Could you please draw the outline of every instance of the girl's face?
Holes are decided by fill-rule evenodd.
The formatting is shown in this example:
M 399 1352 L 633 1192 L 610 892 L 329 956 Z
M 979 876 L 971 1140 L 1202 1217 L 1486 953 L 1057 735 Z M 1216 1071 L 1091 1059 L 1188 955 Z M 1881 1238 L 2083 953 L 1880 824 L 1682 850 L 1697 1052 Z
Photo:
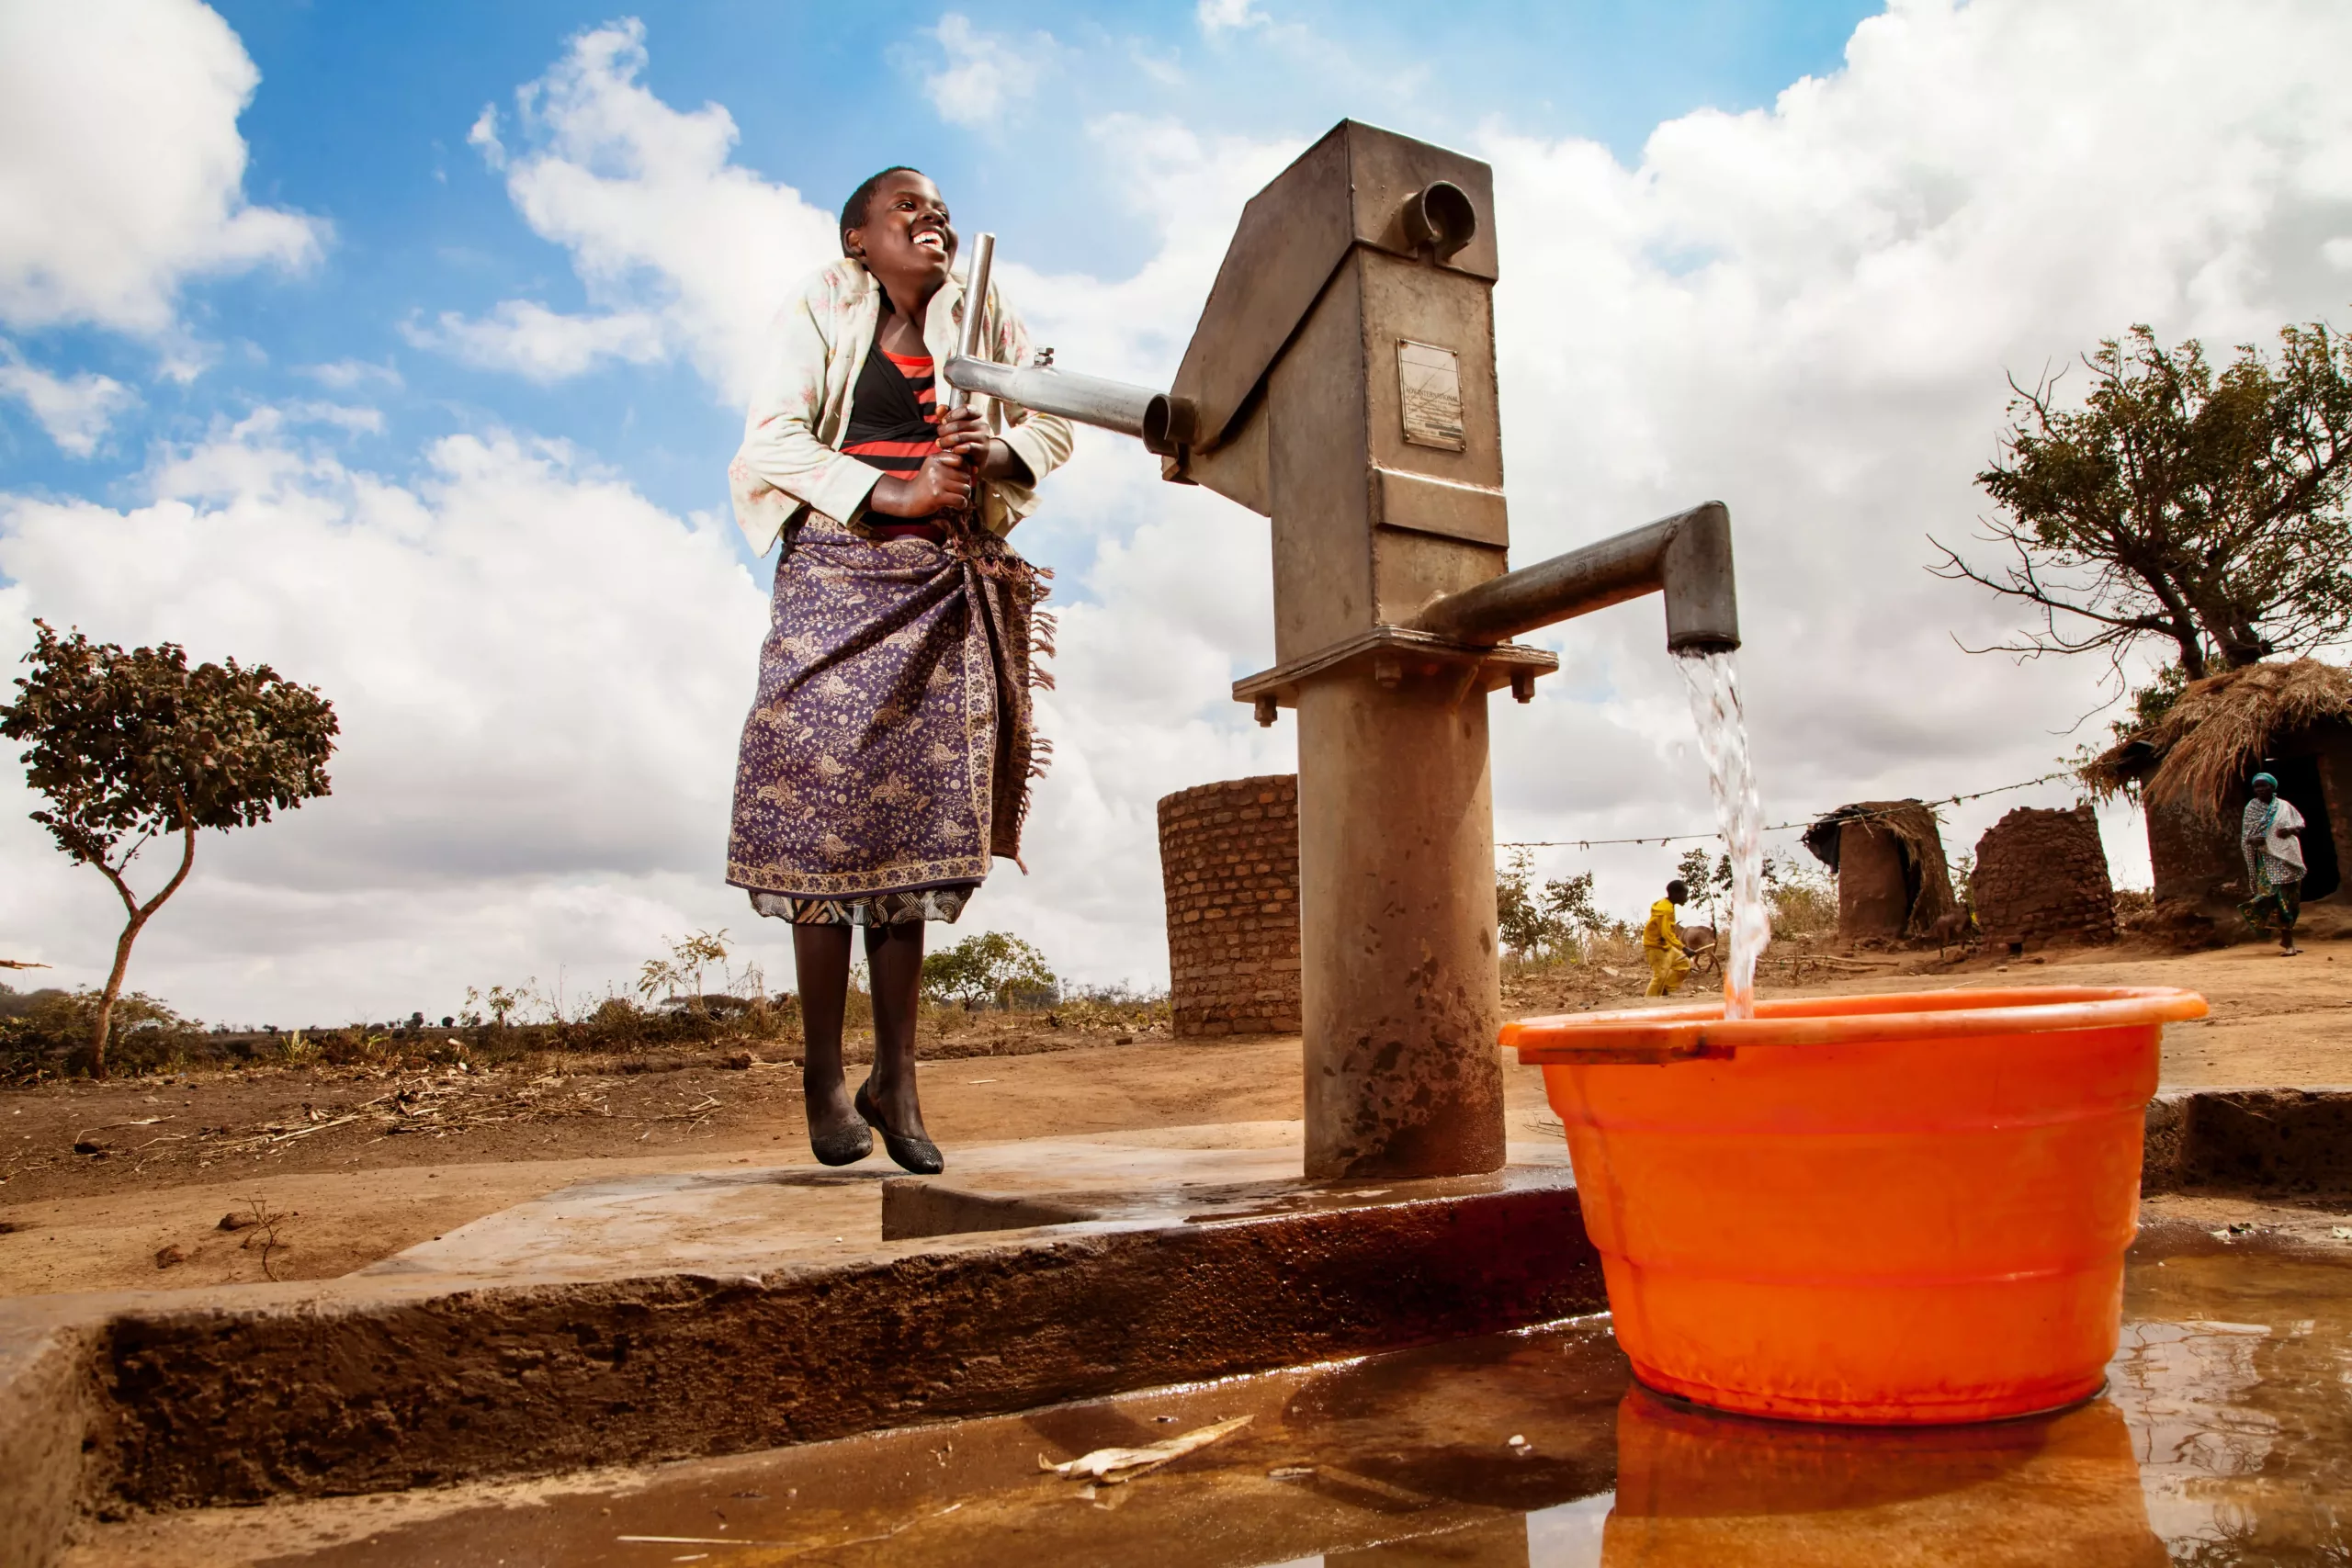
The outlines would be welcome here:
M 871 197 L 863 223 L 848 231 L 851 244 L 887 288 L 894 286 L 925 291 L 946 280 L 957 245 L 945 203 L 932 180 L 919 174 L 903 170 L 886 178 Z
M 2275 791 L 2274 786 L 2267 781 L 2254 784 L 2252 790 L 2257 800 L 2267 804 L 2274 798 Z

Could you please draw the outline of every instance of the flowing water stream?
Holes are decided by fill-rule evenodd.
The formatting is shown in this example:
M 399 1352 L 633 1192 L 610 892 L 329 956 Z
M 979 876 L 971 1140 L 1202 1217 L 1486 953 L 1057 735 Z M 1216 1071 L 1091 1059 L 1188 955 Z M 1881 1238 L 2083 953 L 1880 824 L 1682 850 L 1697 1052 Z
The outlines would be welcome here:
M 1722 971 L 1726 1019 L 1753 1018 L 1756 965 L 1771 934 L 1763 885 L 1760 806 L 1751 769 L 1734 653 L 1725 649 L 1680 656 L 1678 660 L 1689 694 L 1702 752 L 1708 769 L 1720 829 L 1727 845 L 1733 877 L 1729 930 L 1723 934 Z

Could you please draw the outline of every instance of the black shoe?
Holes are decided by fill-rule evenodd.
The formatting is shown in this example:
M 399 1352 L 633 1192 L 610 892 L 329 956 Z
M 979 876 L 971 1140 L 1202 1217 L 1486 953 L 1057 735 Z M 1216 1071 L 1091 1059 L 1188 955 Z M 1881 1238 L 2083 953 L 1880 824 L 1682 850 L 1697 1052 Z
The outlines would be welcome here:
M 908 1172 L 920 1175 L 938 1174 L 944 1170 L 944 1159 L 936 1145 L 927 1138 L 897 1134 L 885 1122 L 873 1102 L 869 1093 L 871 1082 L 870 1077 L 860 1085 L 854 1098 L 854 1108 L 866 1123 L 880 1134 L 890 1157 Z
M 812 1130 L 809 1137 L 812 1152 L 820 1164 L 830 1167 L 847 1166 L 865 1158 L 873 1150 L 873 1137 L 868 1128 L 862 1122 L 844 1124 L 821 1134 Z

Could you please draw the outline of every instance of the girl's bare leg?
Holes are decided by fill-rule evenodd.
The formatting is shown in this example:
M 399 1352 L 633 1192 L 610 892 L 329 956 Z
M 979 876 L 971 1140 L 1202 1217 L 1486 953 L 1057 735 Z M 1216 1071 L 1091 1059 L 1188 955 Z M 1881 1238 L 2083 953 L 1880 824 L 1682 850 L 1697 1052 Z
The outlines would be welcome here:
M 806 1114 L 812 1145 L 823 1158 L 828 1150 L 845 1155 L 865 1129 L 844 1084 L 842 1059 L 842 1025 L 851 948 L 851 928 L 846 925 L 794 925 L 794 952 L 804 1032 L 803 1084 Z
M 917 1094 L 915 1036 L 924 943 L 924 924 L 913 921 L 865 928 L 865 946 L 874 1003 L 876 1047 L 870 1093 L 872 1101 L 891 1131 L 909 1137 L 928 1138 Z

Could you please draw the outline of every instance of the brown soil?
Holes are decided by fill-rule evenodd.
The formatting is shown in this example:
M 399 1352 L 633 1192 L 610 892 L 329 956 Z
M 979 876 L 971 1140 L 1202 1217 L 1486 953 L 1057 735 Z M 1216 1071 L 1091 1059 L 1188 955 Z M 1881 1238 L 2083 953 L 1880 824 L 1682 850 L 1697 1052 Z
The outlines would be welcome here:
M 806 1161 L 797 1069 L 782 1063 L 731 1068 L 719 1055 L 655 1060 L 630 1073 L 607 1058 L 553 1059 L 497 1070 L 279 1069 L 0 1091 L 0 1295 L 101 1289 L 167 1289 L 340 1274 L 558 1187 L 630 1172 Z M 2173 1028 L 2164 1047 L 2166 1085 L 2352 1085 L 2352 943 L 2323 941 L 2296 959 L 2252 946 L 2185 955 L 2121 947 L 1939 963 L 1928 953 L 1815 962 L 1804 993 L 2050 984 L 2181 985 L 2203 992 L 2214 1008 L 2210 1021 Z M 1003 1020 L 978 1047 L 1003 1054 L 933 1058 L 923 1067 L 926 1116 L 953 1162 L 956 1146 L 1026 1137 L 1296 1117 L 1301 1067 L 1297 1039 L 1080 1044 L 1035 1021 Z M 1505 994 L 1512 1015 L 1640 1004 L 1645 975 L 1615 965 L 1513 976 Z M 1540 1135 L 1546 1123 L 1539 1074 L 1513 1066 L 1508 1073 L 1513 1136 Z

